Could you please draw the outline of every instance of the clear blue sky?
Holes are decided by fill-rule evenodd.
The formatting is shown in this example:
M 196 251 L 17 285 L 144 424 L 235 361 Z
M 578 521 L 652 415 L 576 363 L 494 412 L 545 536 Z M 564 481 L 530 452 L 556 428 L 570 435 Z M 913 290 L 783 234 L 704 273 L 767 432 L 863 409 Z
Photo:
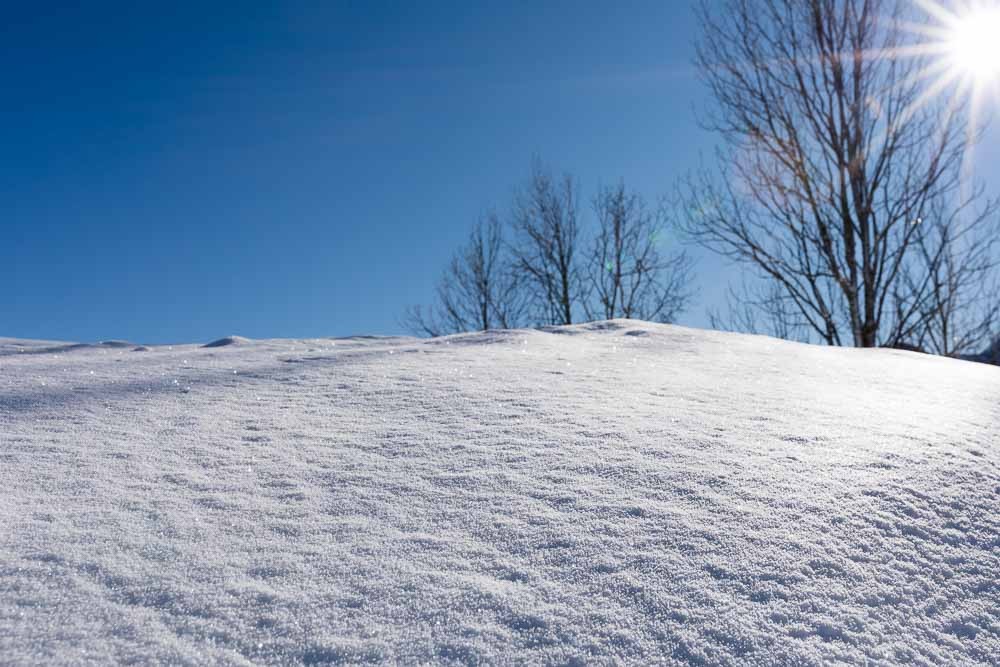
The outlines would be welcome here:
M 706 98 L 690 64 L 695 25 L 688 3 L 657 0 L 628 2 L 335 2 L 213 3 L 79 3 L 75 6 L 8 5 L 0 35 L 5 77 L 0 99 L 0 336 L 77 340 L 121 338 L 151 343 L 206 340 L 233 333 L 254 337 L 296 337 L 401 332 L 397 319 L 405 305 L 430 301 L 439 271 L 481 212 L 504 209 L 536 154 L 555 168 L 573 171 L 586 189 L 623 179 L 651 199 L 670 191 L 676 178 L 710 152 L 714 141 L 698 129 L 694 114 Z M 701 298 L 684 322 L 704 324 L 704 307 L 725 288 L 717 260 L 699 264 Z M 988 137 L 979 159 L 997 165 L 997 150 Z

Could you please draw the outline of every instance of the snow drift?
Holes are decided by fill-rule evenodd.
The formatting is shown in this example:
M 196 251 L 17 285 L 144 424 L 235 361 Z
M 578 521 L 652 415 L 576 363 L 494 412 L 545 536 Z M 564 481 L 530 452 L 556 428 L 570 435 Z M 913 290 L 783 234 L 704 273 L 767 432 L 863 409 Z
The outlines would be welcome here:
M 252 342 L 248 339 L 240 336 L 228 336 L 223 338 L 215 340 L 209 343 L 204 344 L 202 347 L 207 348 L 214 348 L 231 346 L 236 345 L 242 345 Z
M 400 338 L 241 342 L 237 345 L 153 347 L 142 355 L 108 345 L 67 350 L 51 344 L 0 339 L 0 659 L 5 664 L 138 662 L 312 664 L 373 661 L 606 663 L 615 661 L 724 664 L 792 662 L 990 663 L 1000 656 L 1000 368 L 899 351 L 834 349 L 623 320 L 542 331 L 502 331 L 426 340 Z

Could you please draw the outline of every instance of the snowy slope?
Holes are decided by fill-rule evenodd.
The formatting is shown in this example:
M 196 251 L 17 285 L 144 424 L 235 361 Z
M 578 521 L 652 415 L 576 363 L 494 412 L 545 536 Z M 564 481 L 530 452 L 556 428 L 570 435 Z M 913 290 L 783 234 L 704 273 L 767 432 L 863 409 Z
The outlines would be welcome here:
M 404 338 L 285 341 L 231 340 L 217 347 L 78 346 L 0 339 L 0 664 L 75 664 L 135 661 L 183 664 L 320 664 L 339 661 L 772 664 L 785 662 L 990 663 L 1000 659 L 1000 368 L 897 351 L 836 349 L 627 321 L 546 330 L 495 332 L 424 341 Z

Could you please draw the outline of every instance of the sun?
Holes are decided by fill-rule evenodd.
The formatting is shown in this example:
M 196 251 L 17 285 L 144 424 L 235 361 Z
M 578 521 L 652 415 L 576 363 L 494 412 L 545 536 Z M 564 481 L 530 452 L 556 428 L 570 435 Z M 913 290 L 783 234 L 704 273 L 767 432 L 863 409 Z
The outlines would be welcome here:
M 948 22 L 949 36 L 947 40 L 948 56 L 955 68 L 975 84 L 980 85 L 995 83 L 1000 77 L 1000 6 L 984 8 L 974 8 L 963 15 L 953 16 Z
M 935 61 L 925 68 L 921 77 L 933 80 L 926 97 L 933 97 L 954 83 L 972 94 L 974 100 L 981 101 L 983 95 L 1000 87 L 1000 0 L 913 0 L 914 5 L 922 9 L 929 21 L 921 26 L 913 24 L 903 26 L 904 30 L 911 31 L 919 37 L 918 43 L 906 51 L 907 55 L 931 55 Z
M 980 126 L 981 116 L 989 113 L 1000 98 L 1000 0 L 912 0 L 915 6 L 923 10 L 927 20 L 921 25 L 911 23 L 902 29 L 912 32 L 918 39 L 917 44 L 896 57 L 914 56 L 927 57 L 931 60 L 916 77 L 926 81 L 928 85 L 908 111 L 913 111 L 947 91 L 952 90 L 948 104 L 949 109 L 959 108 L 966 99 L 968 103 L 970 142 Z
M 902 122 L 935 100 L 943 99 L 943 119 L 951 118 L 953 113 L 961 111 L 967 114 L 966 147 L 962 168 L 963 188 L 970 187 L 975 146 L 985 125 L 983 120 L 999 107 L 1000 99 L 1000 0 L 909 0 L 922 16 L 916 21 L 903 21 L 897 26 L 914 37 L 914 42 L 903 48 L 886 50 L 884 56 L 888 58 L 920 58 L 924 64 L 907 83 L 924 82 L 924 88 L 900 116 Z

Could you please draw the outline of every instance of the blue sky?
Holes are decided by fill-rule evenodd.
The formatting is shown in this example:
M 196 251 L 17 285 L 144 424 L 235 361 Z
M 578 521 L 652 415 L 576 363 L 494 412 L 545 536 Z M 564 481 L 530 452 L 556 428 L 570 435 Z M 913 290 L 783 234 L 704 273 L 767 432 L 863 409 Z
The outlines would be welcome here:
M 347 2 L 96 4 L 80 7 L 7 6 L 0 39 L 6 81 L 0 93 L 0 336 L 77 340 L 121 338 L 151 343 L 206 340 L 234 333 L 252 337 L 297 337 L 402 332 L 396 320 L 406 305 L 430 301 L 440 269 L 482 212 L 503 211 L 536 154 L 554 168 L 573 171 L 587 190 L 622 179 L 650 199 L 670 192 L 677 177 L 709 155 L 714 142 L 694 122 L 706 96 L 690 64 L 696 25 L 686 2 L 577 2 L 431 3 Z M 717 300 L 728 276 L 716 260 L 699 255 L 700 300 L 682 322 L 703 326 L 705 305 Z M 980 175 L 995 186 L 998 154 L 991 134 L 979 152 Z

